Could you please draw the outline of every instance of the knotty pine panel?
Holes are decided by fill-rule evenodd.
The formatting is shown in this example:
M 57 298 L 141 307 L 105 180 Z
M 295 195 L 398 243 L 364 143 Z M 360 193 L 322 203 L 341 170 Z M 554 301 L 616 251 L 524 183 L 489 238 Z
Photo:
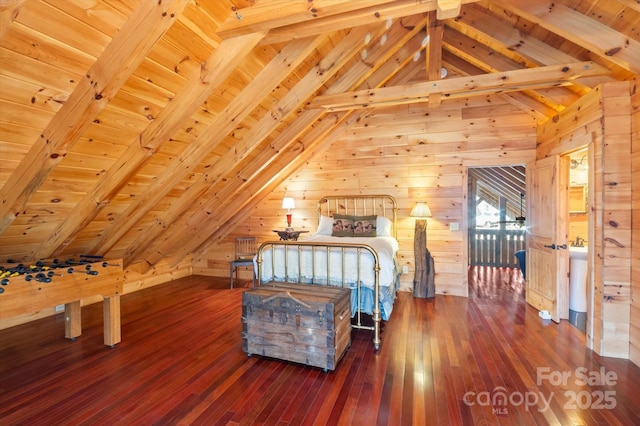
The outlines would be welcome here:
M 201 64 L 204 59 L 200 60 L 190 55 L 188 50 L 181 46 L 177 46 L 173 44 L 164 37 L 156 43 L 147 57 L 152 60 L 157 62 L 162 65 L 180 75 L 187 78 L 201 68 Z
M 49 65 L 2 48 L 0 48 L 0 66 L 5 74 L 19 81 L 24 81 L 30 84 L 37 85 L 47 90 L 58 93 L 66 99 L 76 86 L 82 75 L 65 71 Z
M 134 75 L 132 75 L 122 87 L 120 90 L 146 103 L 151 103 L 161 110 L 165 108 L 168 102 L 173 98 L 174 94 L 162 90 L 158 86 L 152 85 Z
M 44 2 L 40 2 L 37 7 L 25 7 L 21 9 L 16 21 L 38 32 L 94 57 L 98 57 L 111 40 L 111 37 L 105 34 L 93 27 L 93 23 L 89 24 L 73 18 L 60 10 Z M 50 25 L 53 21 L 57 25 Z
M 148 117 L 144 115 L 133 113 L 122 108 L 114 108 L 109 105 L 103 109 L 93 123 L 108 127 L 108 130 L 115 129 L 120 129 L 124 131 L 130 131 L 139 134 L 151 123 Z
M 616 249 L 617 259 L 631 259 L 631 229 L 628 223 L 624 224 L 624 218 L 631 210 L 631 142 L 630 135 L 631 127 L 629 85 L 624 83 L 603 85 L 603 105 L 604 117 L 603 121 L 604 133 L 603 164 L 604 162 L 602 206 L 604 239 L 603 252 L 605 262 L 602 269 L 604 289 L 604 324 L 610 323 L 613 328 L 603 328 L 603 352 L 613 356 L 627 358 L 629 354 L 629 317 L 618 318 L 619 310 L 614 314 L 612 309 L 607 309 L 609 304 L 622 305 L 622 310 L 629 313 L 630 297 L 625 288 L 630 287 L 631 277 L 630 263 L 625 262 L 619 263 L 611 261 L 610 253 L 612 248 Z M 626 346 L 618 342 L 626 342 Z
M 54 112 L 33 108 L 32 106 L 24 104 L 18 104 L 11 102 L 0 100 L 0 111 L 2 111 L 2 120 L 8 123 L 20 123 L 25 126 L 38 129 L 45 128 L 53 117 L 55 115 Z
M 436 288 L 439 293 L 466 295 L 465 236 L 463 212 L 465 178 L 463 165 L 465 161 L 475 162 L 481 153 L 487 153 L 482 162 L 486 165 L 507 164 L 503 158 L 512 155 L 520 165 L 533 159 L 535 154 L 535 123 L 529 115 L 523 114 L 513 120 L 495 116 L 469 120 L 451 119 L 462 116 L 461 109 L 464 103 L 457 103 L 457 111 L 445 106 L 446 115 L 438 111 L 433 115 L 441 115 L 446 124 L 441 127 L 452 136 L 453 143 L 430 143 L 430 128 L 414 118 L 429 112 L 425 106 L 410 105 L 413 116 L 406 120 L 401 116 L 391 117 L 383 109 L 365 120 L 367 126 L 350 131 L 288 180 L 246 220 L 241 229 L 263 241 L 277 239 L 272 230 L 285 227 L 285 211 L 280 208 L 283 195 L 295 197 L 296 206 L 293 212 L 293 226 L 314 232 L 316 228 L 316 202 L 321 196 L 331 194 L 390 194 L 397 198 L 399 206 L 398 221 L 399 256 L 401 264 L 409 266 L 409 274 L 400 277 L 403 290 L 411 290 L 413 278 L 413 239 L 415 220 L 407 216 L 418 198 L 428 197 L 434 217 L 428 220 L 427 241 L 436 263 Z M 216 265 L 218 273 L 229 271 L 219 267 L 228 261 L 228 253 L 219 253 L 216 247 L 197 260 L 197 267 L 207 269 L 207 264 Z M 501 135 L 501 123 L 506 123 L 505 132 L 513 133 L 513 143 L 506 145 Z M 489 141 L 469 143 L 467 134 L 477 131 Z M 461 223 L 460 231 L 449 231 L 450 222 Z M 511 107 L 497 110 L 513 116 Z M 485 103 L 475 103 L 477 109 Z M 418 138 L 427 142 L 420 145 Z M 376 122 L 375 117 L 380 117 L 380 123 Z
M 594 254 L 594 278 L 593 335 L 588 336 L 588 341 L 593 342 L 593 349 L 600 354 L 625 358 L 629 356 L 629 334 L 623 335 L 629 328 L 629 318 L 618 318 L 612 306 L 629 307 L 630 300 L 623 295 L 615 297 L 610 286 L 630 286 L 630 266 L 616 266 L 609 263 L 612 258 L 630 259 L 631 228 L 627 226 L 611 226 L 619 220 L 623 222 L 631 208 L 631 188 L 626 182 L 630 181 L 631 166 L 630 161 L 631 145 L 630 132 L 619 131 L 618 127 L 629 129 L 630 121 L 629 108 L 610 108 L 605 116 L 605 107 L 609 102 L 608 97 L 613 97 L 612 105 L 625 105 L 620 98 L 630 91 L 627 83 L 611 83 L 594 90 L 555 118 L 538 127 L 538 136 L 542 143 L 538 150 L 538 158 L 576 149 L 575 140 L 593 141 L 594 196 L 591 201 L 594 218 L 594 238 L 589 245 Z M 614 176 L 622 181 L 621 189 L 609 178 Z M 626 340 L 626 348 L 620 343 Z
M 0 91 L 0 98 L 11 103 L 20 104 L 25 106 L 29 105 L 37 110 L 56 112 L 61 108 L 67 97 L 55 91 L 44 89 L 40 86 L 22 80 L 18 80 L 5 75 L 0 75 L 0 87 L 2 87 L 2 91 Z
M 632 247 L 631 254 L 631 291 L 632 297 L 631 301 L 629 338 L 630 342 L 629 359 L 640 367 L 640 297 L 637 296 L 640 294 L 640 90 L 637 89 L 640 82 L 637 77 L 632 81 L 631 110 L 631 192 L 632 201 L 631 220 L 631 243 Z
M 117 149 L 122 149 L 127 147 L 131 143 L 139 136 L 133 130 L 104 126 L 99 123 L 92 123 L 87 126 L 80 139 L 75 143 L 77 143 L 82 139 L 89 142 L 98 141 L 109 143 L 115 146 L 122 147 Z
M 3 47 L 7 48 L 29 57 L 36 58 L 43 63 L 81 75 L 85 73 L 91 66 L 95 60 L 93 56 L 80 51 L 56 40 L 48 37 L 44 37 L 43 34 L 23 25 L 12 25 L 9 32 L 3 39 Z
M 81 154 L 88 155 L 110 157 L 114 159 L 114 160 L 120 157 L 126 150 L 126 146 L 121 144 L 93 138 L 89 139 L 82 137 L 74 144 L 73 151 Z M 107 131 L 105 132 L 109 134 L 112 130 L 102 129 Z M 57 168 L 65 168 L 62 165 Z M 129 134 L 133 137 L 133 133 Z
M 120 90 L 114 97 L 106 108 L 121 111 L 126 114 L 143 117 L 150 123 L 159 114 L 162 109 L 158 106 L 145 101 L 125 91 Z
M 218 47 L 219 39 L 214 35 L 215 39 L 206 36 L 200 37 L 207 32 L 213 33 L 215 28 L 201 30 L 195 27 L 192 29 L 200 31 L 194 32 L 186 23 L 186 19 L 179 19 L 171 27 L 163 37 L 174 46 L 181 47 L 188 52 L 188 56 L 191 56 L 200 63 L 204 62 L 211 54 L 214 49 Z
M 154 61 L 145 58 L 136 70 L 134 75 L 151 83 L 169 92 L 178 93 L 188 80 L 174 71 L 163 66 Z
M 15 151 L 23 154 L 28 152 L 34 141 L 38 138 L 41 133 L 38 129 L 33 128 L 6 122 L 0 119 L 0 138 L 3 142 L 3 155 L 5 151 L 5 146 L 7 146 L 7 152 L 11 152 L 15 149 L 10 147 L 16 147 Z
M 119 2 L 115 4 L 92 2 L 79 2 L 58 1 L 53 2 L 55 7 L 78 20 L 86 23 L 109 36 L 113 37 L 122 26 L 133 9 L 125 6 L 127 2 Z
M 109 158 L 99 155 L 86 154 L 78 152 L 70 151 L 64 157 L 60 163 L 59 167 L 90 170 L 96 172 L 96 174 L 102 170 L 109 170 L 116 161 L 116 158 Z

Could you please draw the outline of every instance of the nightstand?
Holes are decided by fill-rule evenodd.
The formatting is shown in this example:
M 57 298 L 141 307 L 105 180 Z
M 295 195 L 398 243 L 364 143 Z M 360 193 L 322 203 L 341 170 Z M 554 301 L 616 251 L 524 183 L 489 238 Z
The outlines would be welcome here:
M 273 230 L 273 232 L 277 233 L 281 240 L 288 241 L 286 240 L 297 241 L 300 234 L 310 232 L 307 230 Z

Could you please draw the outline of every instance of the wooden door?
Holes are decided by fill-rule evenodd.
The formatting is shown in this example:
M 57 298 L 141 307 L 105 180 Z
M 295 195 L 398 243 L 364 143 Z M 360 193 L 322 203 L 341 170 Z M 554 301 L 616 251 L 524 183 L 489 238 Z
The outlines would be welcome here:
M 568 318 L 568 278 L 569 252 L 567 242 L 567 230 L 568 212 L 567 208 L 568 166 L 568 158 L 553 156 L 528 164 L 526 175 L 527 197 L 527 226 L 528 230 L 526 258 L 526 273 L 527 277 L 526 292 L 526 302 L 539 310 L 548 310 L 551 314 L 551 319 L 556 322 Z

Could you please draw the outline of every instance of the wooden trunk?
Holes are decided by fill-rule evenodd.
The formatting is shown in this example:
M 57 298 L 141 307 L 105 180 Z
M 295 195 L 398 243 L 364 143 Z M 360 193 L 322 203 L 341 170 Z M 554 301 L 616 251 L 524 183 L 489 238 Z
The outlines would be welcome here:
M 350 306 L 350 289 L 337 287 L 286 283 L 272 283 L 244 292 L 242 300 L 242 320 L 243 324 L 242 339 L 243 350 L 250 356 L 256 354 L 323 368 L 325 371 L 334 369 L 350 345 L 351 339 Z

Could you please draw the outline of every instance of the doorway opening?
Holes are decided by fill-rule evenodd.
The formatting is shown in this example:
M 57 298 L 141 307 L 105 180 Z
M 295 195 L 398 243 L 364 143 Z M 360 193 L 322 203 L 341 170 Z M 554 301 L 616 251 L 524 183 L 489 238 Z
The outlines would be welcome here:
M 468 169 L 468 247 L 469 266 L 479 266 L 517 268 L 520 266 L 516 253 L 523 251 L 526 245 L 526 220 L 525 216 L 526 206 L 526 189 L 525 184 L 526 170 L 524 165 L 488 167 L 472 167 Z
M 589 267 L 588 255 L 590 235 L 589 228 L 590 219 L 589 210 L 589 151 L 587 147 L 569 154 L 570 161 L 568 199 L 568 229 L 567 233 L 569 245 L 569 322 L 583 333 L 586 333 L 588 311 Z

